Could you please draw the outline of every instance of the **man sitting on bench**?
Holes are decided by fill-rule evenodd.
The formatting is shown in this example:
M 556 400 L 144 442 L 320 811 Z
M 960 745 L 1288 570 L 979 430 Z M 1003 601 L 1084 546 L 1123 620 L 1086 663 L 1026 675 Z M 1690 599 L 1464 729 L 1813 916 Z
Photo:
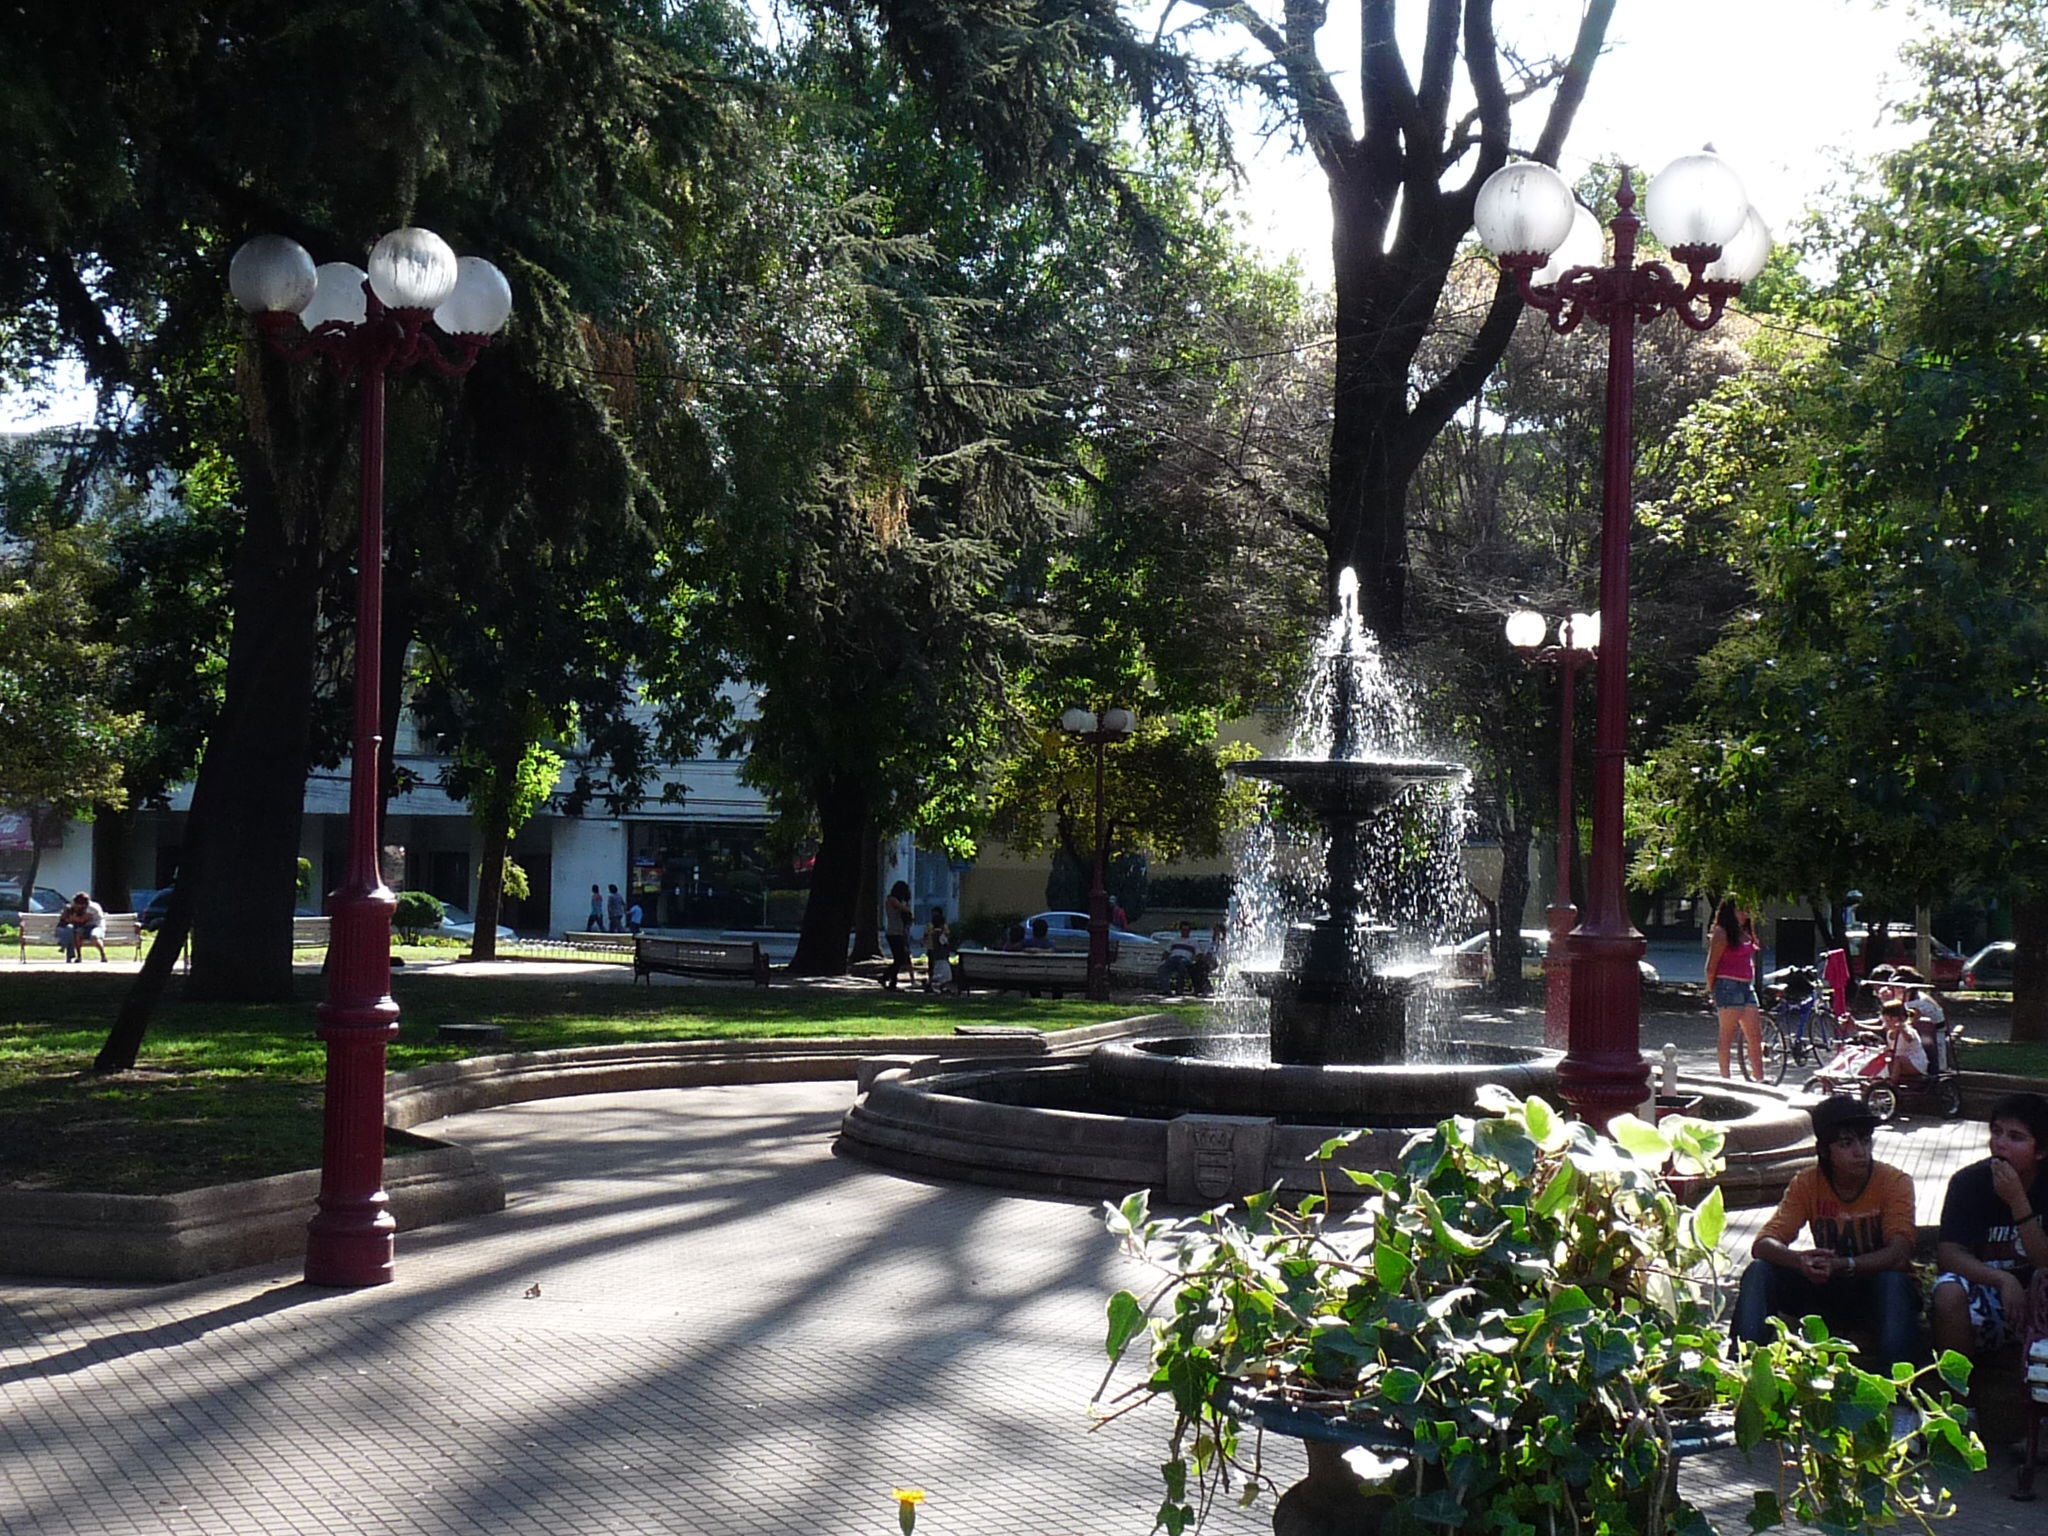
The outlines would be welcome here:
M 2028 1326 L 2028 1286 L 2034 1269 L 2048 1267 L 2048 1237 L 2042 1222 L 2048 1211 L 2048 1100 L 2035 1093 L 2013 1093 L 1994 1103 L 1989 1116 L 1989 1157 L 1958 1170 L 1950 1180 L 1943 1202 L 1936 1256 L 1939 1272 L 1932 1294 L 1932 1331 L 1937 1349 L 1953 1349 L 1973 1357 L 2023 1336 Z
M 1876 1372 L 1886 1375 L 1894 1363 L 1915 1361 L 1919 1354 L 1918 1297 L 1908 1271 L 1915 1240 L 1913 1183 L 1904 1171 L 1873 1159 L 1871 1145 L 1877 1119 L 1860 1100 L 1840 1095 L 1825 1098 L 1810 1111 L 1817 1148 L 1817 1165 L 1797 1174 L 1752 1246 L 1753 1261 L 1743 1275 L 1733 1321 L 1733 1335 L 1738 1342 L 1763 1343 L 1772 1337 L 1771 1318 L 1793 1321 L 1816 1312 L 1838 1333 L 1875 1328 Z M 1811 1233 L 1811 1247 L 1791 1247 L 1802 1225 Z

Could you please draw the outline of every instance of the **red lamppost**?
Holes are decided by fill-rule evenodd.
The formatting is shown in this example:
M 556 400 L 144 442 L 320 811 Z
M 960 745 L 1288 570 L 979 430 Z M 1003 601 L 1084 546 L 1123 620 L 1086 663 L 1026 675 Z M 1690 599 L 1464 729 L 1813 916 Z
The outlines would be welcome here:
M 1589 318 L 1608 329 L 1608 367 L 1603 445 L 1600 635 L 1589 911 L 1571 937 L 1574 978 L 1560 1088 L 1580 1120 L 1604 1127 L 1614 1114 L 1640 1107 L 1647 1097 L 1648 1068 L 1640 1055 L 1640 959 L 1646 944 L 1628 918 L 1624 897 L 1623 825 L 1629 559 L 1632 528 L 1634 327 L 1669 312 L 1693 330 L 1707 330 L 1769 257 L 1770 237 L 1735 173 L 1716 154 L 1704 153 L 1678 158 L 1650 183 L 1646 210 L 1653 229 L 1688 275 L 1683 281 L 1662 263 L 1636 264 L 1635 192 L 1628 168 L 1619 172 L 1612 261 L 1603 265 L 1599 226 L 1553 169 L 1530 161 L 1502 168 L 1482 188 L 1473 214 L 1480 238 L 1517 280 L 1521 294 L 1562 335 Z
M 1573 787 L 1573 719 L 1578 662 L 1597 651 L 1600 619 L 1596 614 L 1574 613 L 1559 622 L 1557 644 L 1544 647 L 1549 621 L 1530 609 L 1511 613 L 1505 624 L 1508 641 L 1532 663 L 1556 663 L 1561 677 L 1561 718 L 1559 759 L 1558 822 L 1554 895 L 1547 912 L 1550 939 L 1545 958 L 1546 997 L 1544 1044 L 1557 1049 L 1568 1045 L 1571 986 L 1571 958 L 1569 936 L 1577 921 L 1577 910 L 1571 900 L 1571 869 L 1575 827 Z
M 430 230 L 402 229 L 383 236 L 371 252 L 367 271 L 339 261 L 316 268 L 306 250 L 284 236 L 258 236 L 234 254 L 229 286 L 241 308 L 254 315 L 271 350 L 292 361 L 318 356 L 361 378 L 361 499 L 348 866 L 345 883 L 327 898 L 332 921 L 327 998 L 320 1008 L 318 1034 L 326 1044 L 322 1174 L 317 1211 L 309 1224 L 305 1279 L 313 1284 L 353 1288 L 392 1280 L 394 1222 L 383 1189 L 385 1044 L 397 1031 L 398 1008 L 390 995 L 390 921 L 397 900 L 380 878 L 378 846 L 383 543 L 384 387 L 387 374 L 423 363 L 448 376 L 464 373 L 510 314 L 511 290 L 497 267 L 476 257 L 460 258 Z M 451 339 L 452 355 L 425 330 L 429 318 Z
M 1109 913 L 1106 887 L 1105 746 L 1125 740 L 1135 731 L 1135 714 L 1122 707 L 1105 710 L 1099 717 L 1093 712 L 1079 707 L 1067 710 L 1060 718 L 1061 728 L 1094 749 L 1093 826 L 1093 876 L 1090 896 L 1089 959 L 1087 974 L 1087 997 L 1100 1002 L 1109 999 Z

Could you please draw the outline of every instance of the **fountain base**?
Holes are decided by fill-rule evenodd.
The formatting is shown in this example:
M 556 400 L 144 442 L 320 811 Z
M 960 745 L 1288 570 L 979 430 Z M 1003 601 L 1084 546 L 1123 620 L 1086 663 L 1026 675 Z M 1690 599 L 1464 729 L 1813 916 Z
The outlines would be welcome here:
M 1418 1128 L 1470 1110 L 1477 1085 L 1495 1081 L 1517 1093 L 1554 1097 L 1555 1053 L 1495 1046 L 1466 1047 L 1515 1059 L 1376 1067 L 1315 1067 L 1222 1059 L 1201 1054 L 1211 1038 L 1172 1036 L 1106 1045 L 1080 1059 L 956 1067 L 936 1055 L 880 1064 L 842 1124 L 835 1151 L 901 1172 L 1074 1197 L 1117 1198 L 1148 1188 L 1164 1203 L 1206 1206 L 1278 1186 L 1290 1194 L 1347 1192 L 1347 1181 L 1312 1156 L 1330 1137 L 1360 1131 L 1338 1167 L 1390 1169 Z M 1808 1116 L 1767 1093 L 1716 1082 L 1686 1085 L 1701 1098 L 1693 1113 L 1719 1123 L 1727 1133 L 1727 1170 L 1719 1181 L 1730 1205 L 1769 1204 L 1813 1154 Z

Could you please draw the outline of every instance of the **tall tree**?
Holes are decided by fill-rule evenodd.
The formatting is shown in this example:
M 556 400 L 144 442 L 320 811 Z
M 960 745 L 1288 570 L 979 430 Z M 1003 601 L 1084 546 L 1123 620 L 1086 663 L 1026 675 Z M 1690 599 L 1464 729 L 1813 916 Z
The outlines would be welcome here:
M 1710 657 L 1696 720 L 1656 763 L 1657 824 L 1679 856 L 1778 895 L 1857 885 L 1896 904 L 1931 904 L 1965 884 L 2010 896 L 2019 946 L 2015 1038 L 2048 1038 L 2048 772 L 2038 745 L 2048 733 L 2048 505 L 2039 468 L 2048 457 L 2048 370 L 2038 340 L 2048 325 L 2048 205 L 2039 173 L 2039 124 L 2048 113 L 2048 92 L 2037 73 L 2009 65 L 2048 46 L 2048 7 L 2039 0 L 1946 0 L 1951 24 L 1908 56 L 1921 73 L 1920 92 L 1903 110 L 1922 135 L 1881 162 L 1875 188 L 1841 208 L 1818 233 L 1839 274 L 1809 323 L 1834 332 L 1833 350 L 1804 361 L 1729 418 L 1700 479 L 1701 495 L 1726 494 L 1747 518 L 1758 557 L 1759 600 Z
M 543 432 L 518 444 L 593 466 L 630 459 L 630 446 L 603 405 L 594 317 L 631 319 L 652 269 L 674 255 L 673 234 L 715 203 L 713 167 L 728 144 L 729 66 L 744 20 L 712 0 L 679 9 L 447 0 L 402 11 L 356 3 L 322 7 L 282 30 L 271 13 L 242 3 L 101 7 L 92 14 L 40 0 L 14 17 L 0 87 L 17 133 L 0 185 L 0 297 L 24 319 L 5 339 L 20 348 L 60 341 L 78 351 L 103 389 L 133 391 L 157 462 L 175 464 L 196 446 L 228 445 L 242 526 L 232 574 L 234 620 L 222 707 L 199 775 L 171 929 L 195 922 L 193 989 L 215 995 L 280 995 L 289 988 L 289 918 L 323 590 L 345 564 L 353 482 L 346 386 L 245 349 L 237 372 L 222 278 L 232 246 L 255 228 L 291 233 L 321 257 L 361 257 L 364 238 L 414 219 L 496 257 L 513 275 L 525 348 L 500 349 L 486 367 L 523 367 L 563 405 Z M 409 431 L 441 428 L 464 395 L 418 380 L 393 396 L 393 533 L 406 525 L 409 489 L 431 484 L 434 466 Z M 334 70 L 334 57 L 375 57 L 378 110 L 363 111 L 357 73 Z M 161 972 L 147 973 L 117 1033 L 136 1042 Z M 460 483 L 435 513 L 483 523 L 491 509 L 462 499 Z M 593 497 L 635 477 L 597 474 Z
M 1606 35 L 1615 0 L 1586 0 L 1568 50 L 1550 58 L 1500 36 L 1494 0 L 1428 0 L 1414 68 L 1403 50 L 1395 0 L 1359 0 L 1361 110 L 1355 120 L 1322 50 L 1328 0 L 1188 0 L 1195 18 L 1176 30 L 1173 7 L 1125 16 L 1108 0 L 1015 0 L 970 10 L 925 0 L 875 0 L 891 44 L 959 127 L 977 140 L 1000 173 L 1099 175 L 1114 161 L 1068 148 L 1089 142 L 1087 127 L 1055 91 L 1091 53 L 1157 110 L 1194 105 L 1195 54 L 1217 34 L 1238 44 L 1216 72 L 1223 82 L 1252 91 L 1315 157 L 1327 181 L 1333 217 L 1335 307 L 1334 400 L 1325 509 L 1320 528 L 1330 595 L 1342 567 L 1359 570 L 1361 613 L 1384 640 L 1400 640 L 1406 623 L 1409 486 L 1432 440 L 1482 385 L 1507 345 L 1523 306 L 1504 278 L 1467 347 L 1432 371 L 1417 366 L 1470 222 L 1478 188 L 1517 149 L 1554 166 L 1565 142 Z M 1546 102 L 1536 135 L 1516 145 L 1515 109 L 1526 102 Z
M 114 662 L 111 645 L 93 638 L 92 593 L 104 576 L 103 557 L 84 532 L 55 515 L 53 488 L 29 455 L 15 452 L 0 458 L 0 719 L 0 804 L 28 813 L 31 838 L 29 861 L 19 880 L 24 910 L 35 883 L 41 852 L 65 823 L 103 806 L 119 810 L 127 801 L 121 761 L 142 722 L 107 702 Z

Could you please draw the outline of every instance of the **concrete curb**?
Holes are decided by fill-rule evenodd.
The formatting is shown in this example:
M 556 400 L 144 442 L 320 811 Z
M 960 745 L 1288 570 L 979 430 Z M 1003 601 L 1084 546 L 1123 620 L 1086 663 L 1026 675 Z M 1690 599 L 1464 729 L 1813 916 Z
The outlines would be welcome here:
M 0 1247 L 7 1272 L 48 1278 L 170 1283 L 301 1253 L 321 1178 L 317 1168 L 163 1196 L 0 1191 Z M 502 1180 L 460 1146 L 434 1143 L 429 1150 L 387 1159 L 385 1188 L 400 1231 L 504 1208 Z
M 550 1097 L 704 1085 L 856 1079 L 861 1060 L 874 1055 L 911 1055 L 980 1060 L 1057 1056 L 1159 1024 L 1161 1016 L 1148 1015 L 1062 1032 L 1019 1031 L 984 1035 L 640 1043 L 466 1058 L 389 1075 L 386 1087 L 386 1126 L 399 1131 L 452 1115 Z M 300 1254 L 321 1180 L 317 1168 L 160 1196 L 0 1190 L 0 1272 L 41 1278 L 151 1283 L 179 1281 Z M 387 1158 L 385 1188 L 400 1232 L 505 1208 L 502 1179 L 459 1145 L 430 1141 L 427 1150 Z

